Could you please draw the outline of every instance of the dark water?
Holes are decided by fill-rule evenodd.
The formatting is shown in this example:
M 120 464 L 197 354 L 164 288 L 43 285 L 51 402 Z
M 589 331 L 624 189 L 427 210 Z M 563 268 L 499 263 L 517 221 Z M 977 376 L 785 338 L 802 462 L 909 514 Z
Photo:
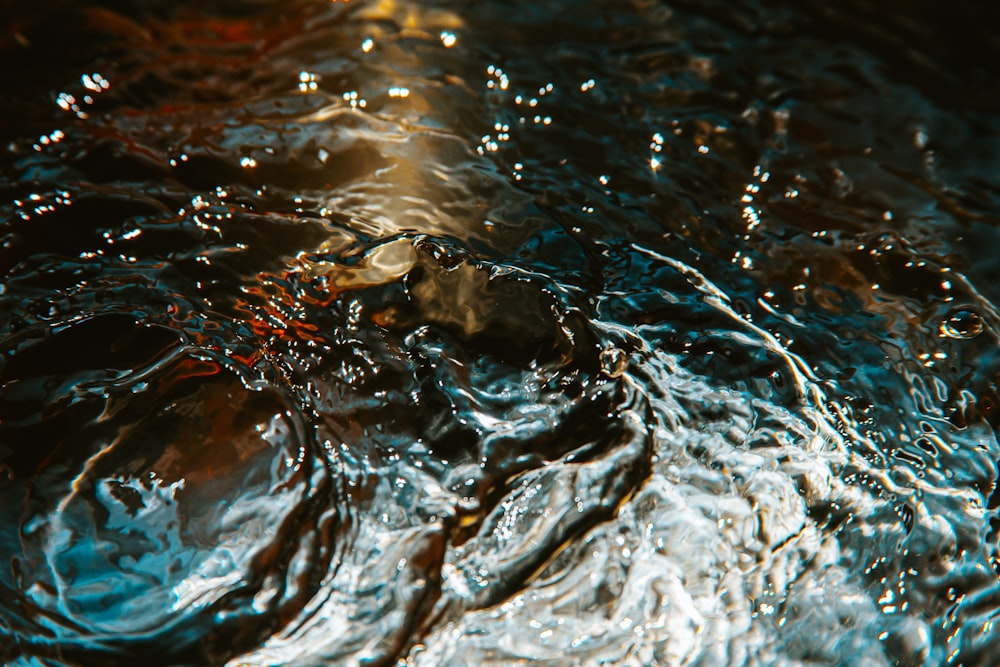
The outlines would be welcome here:
M 196 2 L 0 2 L 0 207 L 3 223 L 0 251 L 0 658 L 9 665 L 619 664 L 624 665 L 992 665 L 1000 648 L 1000 494 L 997 483 L 1000 362 L 1000 35 L 991 3 L 714 1 L 462 2 L 401 0 Z

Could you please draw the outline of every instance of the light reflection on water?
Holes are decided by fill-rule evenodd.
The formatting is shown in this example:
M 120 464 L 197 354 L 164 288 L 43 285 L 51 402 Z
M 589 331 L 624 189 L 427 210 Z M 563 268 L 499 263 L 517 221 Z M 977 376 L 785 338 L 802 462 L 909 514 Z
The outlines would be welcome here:
M 68 3 L 51 0 L 30 8 L 0 8 L 9 28 L 3 40 L 2 158 L 0 473 L 0 658 L 11 665 L 135 664 L 484 664 L 990 664 L 997 645 L 997 358 L 996 261 L 998 118 L 989 59 L 999 42 L 982 27 L 973 39 L 928 6 L 685 2 L 368 2 Z M 963 11 L 988 27 L 989 11 L 961 2 Z

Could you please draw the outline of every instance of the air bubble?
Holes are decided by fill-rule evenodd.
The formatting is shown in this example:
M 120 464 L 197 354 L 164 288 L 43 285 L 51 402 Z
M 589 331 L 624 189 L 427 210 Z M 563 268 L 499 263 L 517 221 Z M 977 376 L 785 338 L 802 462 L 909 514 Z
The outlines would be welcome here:
M 622 376 L 625 372 L 628 366 L 628 358 L 624 351 L 616 347 L 609 347 L 601 351 L 600 360 L 602 372 L 606 375 L 612 378 L 616 378 Z
M 983 332 L 984 325 L 981 316 L 973 310 L 965 308 L 952 310 L 939 326 L 940 336 L 960 340 L 966 340 L 974 338 Z

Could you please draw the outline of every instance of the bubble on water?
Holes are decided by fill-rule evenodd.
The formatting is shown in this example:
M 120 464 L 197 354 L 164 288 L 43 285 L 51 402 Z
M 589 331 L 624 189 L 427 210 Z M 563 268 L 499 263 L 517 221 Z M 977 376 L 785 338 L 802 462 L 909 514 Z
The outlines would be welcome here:
M 619 377 L 624 374 L 628 366 L 628 357 L 624 351 L 616 347 L 607 347 L 601 351 L 600 360 L 603 374 L 613 378 Z
M 961 340 L 968 340 L 974 338 L 982 333 L 984 329 L 984 324 L 981 316 L 973 310 L 966 308 L 958 308 L 950 312 L 940 323 L 939 330 L 941 336 Z

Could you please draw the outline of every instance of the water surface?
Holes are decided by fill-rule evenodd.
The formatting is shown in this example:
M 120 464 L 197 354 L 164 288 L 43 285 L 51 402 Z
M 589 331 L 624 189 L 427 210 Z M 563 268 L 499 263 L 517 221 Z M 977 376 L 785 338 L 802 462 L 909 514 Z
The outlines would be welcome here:
M 1 3 L 0 244 L 0 657 L 9 665 L 621 664 L 626 665 L 988 665 L 1000 647 L 997 462 L 1000 203 L 1000 109 L 996 12 L 982 4 L 663 1 L 460 2 L 413 0 L 191 2 L 38 0 L 29 7 Z

